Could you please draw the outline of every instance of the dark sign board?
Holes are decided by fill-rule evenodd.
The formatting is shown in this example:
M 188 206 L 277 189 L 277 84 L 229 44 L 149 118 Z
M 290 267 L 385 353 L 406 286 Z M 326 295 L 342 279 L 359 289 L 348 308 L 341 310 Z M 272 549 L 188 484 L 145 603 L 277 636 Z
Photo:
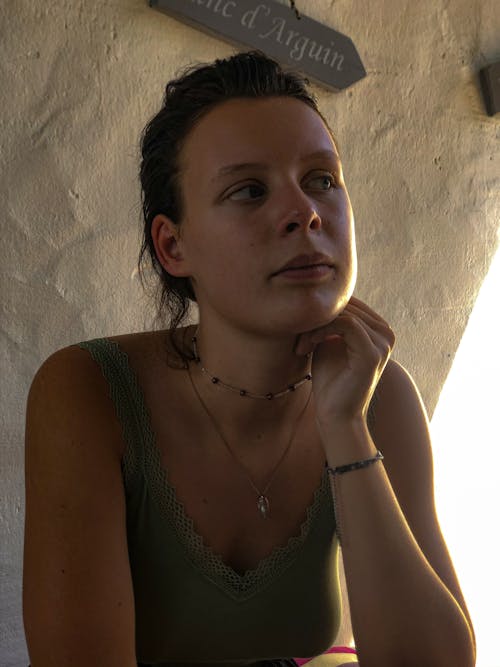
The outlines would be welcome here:
M 500 112 L 500 61 L 488 66 L 480 70 L 479 75 L 486 108 L 488 115 L 492 116 L 499 112 Z
M 363 64 L 351 39 L 344 35 L 302 14 L 299 20 L 290 7 L 273 0 L 258 2 L 254 0 L 150 0 L 150 5 L 195 27 L 235 43 L 260 50 L 279 61 L 304 72 L 310 79 L 336 90 L 348 87 L 366 75 Z

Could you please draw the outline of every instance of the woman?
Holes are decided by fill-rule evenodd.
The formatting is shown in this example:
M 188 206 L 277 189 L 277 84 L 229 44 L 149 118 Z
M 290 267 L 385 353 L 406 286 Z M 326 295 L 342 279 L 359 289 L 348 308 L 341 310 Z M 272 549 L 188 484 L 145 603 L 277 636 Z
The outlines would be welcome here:
M 341 615 L 337 567 L 339 541 L 342 549 L 357 657 L 361 666 L 472 667 L 475 651 L 472 624 L 434 512 L 432 462 L 426 415 L 416 388 L 407 372 L 390 357 L 395 337 L 385 320 L 353 295 L 356 271 L 353 217 L 337 146 L 303 81 L 260 53 L 246 53 L 192 70 L 168 86 L 164 105 L 143 133 L 141 174 L 145 231 L 142 260 L 148 251 L 163 284 L 162 302 L 172 309 L 172 329 L 103 339 L 61 349 L 45 362 L 34 379 L 28 402 L 26 468 L 27 494 L 24 599 L 25 626 L 32 665 L 131 667 L 136 664 L 187 665 L 300 664 L 315 655 L 317 665 L 349 664 L 357 659 L 351 652 L 333 649 Z M 179 327 L 190 300 L 199 306 L 199 324 Z

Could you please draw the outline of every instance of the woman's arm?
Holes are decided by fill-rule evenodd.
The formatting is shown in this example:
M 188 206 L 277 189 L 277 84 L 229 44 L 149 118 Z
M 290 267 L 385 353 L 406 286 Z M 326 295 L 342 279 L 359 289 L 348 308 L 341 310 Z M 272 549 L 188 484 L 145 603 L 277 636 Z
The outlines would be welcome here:
M 434 501 L 433 466 L 432 449 L 427 414 L 418 390 L 411 376 L 401 365 L 394 361 L 389 361 L 381 380 L 379 394 L 381 398 L 377 406 L 375 423 L 373 429 L 375 443 L 381 443 L 387 454 L 384 464 L 392 486 L 404 515 L 420 548 L 433 568 L 460 606 L 468 622 L 475 643 L 472 622 L 445 542 L 441 532 Z M 404 432 L 408 434 L 402 447 L 399 434 Z
M 472 625 L 438 524 L 434 505 L 431 448 L 426 414 L 416 387 L 404 369 L 389 358 L 395 341 L 394 333 L 383 319 L 360 300 L 352 297 L 345 310 L 327 326 L 302 336 L 297 347 L 299 354 L 313 350 L 313 387 L 318 425 L 329 466 L 333 468 L 373 457 L 380 448 L 385 458 L 365 468 L 332 476 L 332 489 L 335 499 L 337 523 L 343 555 L 354 635 L 361 665 L 365 667 L 421 667 L 474 667 L 475 649 Z M 366 418 L 369 404 L 378 383 L 378 398 L 373 439 L 368 429 Z
M 364 423 L 332 423 L 329 442 L 342 442 L 342 451 L 336 450 L 331 457 L 335 465 L 351 456 L 351 460 L 367 459 L 380 449 L 385 457 L 383 462 L 336 477 L 333 488 L 335 495 L 353 630 L 360 663 L 364 667 L 383 665 L 411 667 L 424 664 L 428 667 L 472 667 L 475 662 L 475 644 L 471 620 L 438 523 L 434 506 L 431 451 L 426 416 L 415 386 L 402 367 L 389 361 L 380 384 L 373 441 Z
M 56 352 L 42 365 L 32 384 L 28 398 L 26 432 L 26 514 L 24 560 L 23 608 L 26 637 L 32 667 L 90 667 L 132 667 L 136 665 L 135 651 L 133 595 L 127 549 L 124 492 L 121 473 L 122 435 L 106 383 L 99 369 L 86 352 L 75 346 Z

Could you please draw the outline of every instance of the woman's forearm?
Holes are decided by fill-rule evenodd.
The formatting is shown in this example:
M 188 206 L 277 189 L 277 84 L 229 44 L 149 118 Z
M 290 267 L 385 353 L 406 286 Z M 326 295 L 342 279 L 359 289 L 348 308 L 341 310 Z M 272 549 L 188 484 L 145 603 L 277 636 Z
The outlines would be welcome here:
M 331 483 L 334 496 L 337 525 L 343 554 L 353 630 L 361 667 L 379 667 L 383 664 L 393 667 L 409 667 L 425 665 L 429 667 L 474 667 L 475 651 L 473 637 L 466 618 L 459 605 L 425 558 L 410 529 L 395 495 L 382 462 L 378 462 L 366 468 L 332 476 Z M 334 422 L 320 429 L 329 465 L 333 467 L 372 457 L 377 451 L 365 422 L 339 423 Z

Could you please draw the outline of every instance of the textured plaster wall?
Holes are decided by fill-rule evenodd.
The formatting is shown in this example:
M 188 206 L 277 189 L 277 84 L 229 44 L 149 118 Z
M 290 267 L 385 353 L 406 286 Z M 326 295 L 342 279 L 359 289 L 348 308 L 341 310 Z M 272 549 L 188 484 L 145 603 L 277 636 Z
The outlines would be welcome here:
M 44 358 L 59 347 L 94 336 L 121 333 L 150 327 L 153 307 L 143 298 L 135 271 L 139 234 L 139 192 L 136 179 L 138 133 L 160 103 L 164 83 L 183 65 L 229 54 L 234 48 L 150 9 L 145 0 L 2 0 L 0 7 L 0 121 L 1 321 L 0 325 L 2 432 L 1 438 L 0 573 L 0 664 L 4 667 L 27 665 L 21 618 L 22 537 L 24 505 L 23 472 L 24 405 L 31 378 Z M 496 0 L 357 0 L 312 0 L 296 4 L 311 16 L 352 37 L 363 59 L 369 75 L 350 89 L 336 95 L 316 87 L 322 107 L 338 137 L 357 223 L 360 274 L 356 293 L 390 321 L 398 337 L 394 356 L 413 373 L 431 414 L 496 246 L 500 204 L 499 119 L 485 115 L 476 73 L 481 66 L 499 59 L 500 20 Z

